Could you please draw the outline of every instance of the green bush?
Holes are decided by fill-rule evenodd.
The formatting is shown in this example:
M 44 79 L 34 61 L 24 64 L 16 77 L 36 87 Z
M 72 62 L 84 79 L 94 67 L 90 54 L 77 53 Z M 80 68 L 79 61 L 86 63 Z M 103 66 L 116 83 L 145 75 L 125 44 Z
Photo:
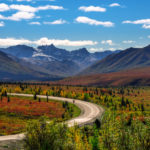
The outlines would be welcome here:
M 69 139 L 67 135 L 69 131 L 67 126 L 63 124 L 56 124 L 56 122 L 54 121 L 47 123 L 45 118 L 43 118 L 39 121 L 35 121 L 30 123 L 29 124 L 27 128 L 27 131 L 25 141 L 25 148 L 28 150 L 70 150 L 74 149 L 74 145 L 73 143 L 69 141 Z

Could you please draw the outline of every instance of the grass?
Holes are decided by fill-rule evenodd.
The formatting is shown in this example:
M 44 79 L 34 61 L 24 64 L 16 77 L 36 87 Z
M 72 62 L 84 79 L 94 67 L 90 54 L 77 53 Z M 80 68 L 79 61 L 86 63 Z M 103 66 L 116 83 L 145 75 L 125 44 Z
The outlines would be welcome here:
M 78 117 L 81 113 L 81 111 L 76 105 L 69 103 L 69 106 L 73 108 L 73 114 L 72 118 Z

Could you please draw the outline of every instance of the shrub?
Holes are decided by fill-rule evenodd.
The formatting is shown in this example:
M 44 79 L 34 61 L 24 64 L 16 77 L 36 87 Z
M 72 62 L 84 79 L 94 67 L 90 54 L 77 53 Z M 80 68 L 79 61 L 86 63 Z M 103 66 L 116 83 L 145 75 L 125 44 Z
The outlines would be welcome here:
M 56 122 L 54 121 L 47 123 L 45 118 L 43 118 L 39 121 L 32 122 L 28 125 L 27 130 L 25 141 L 25 148 L 28 150 L 69 150 L 74 149 L 74 145 L 73 143 L 69 141 L 68 134 L 68 128 L 66 125 L 62 124 L 56 124 Z

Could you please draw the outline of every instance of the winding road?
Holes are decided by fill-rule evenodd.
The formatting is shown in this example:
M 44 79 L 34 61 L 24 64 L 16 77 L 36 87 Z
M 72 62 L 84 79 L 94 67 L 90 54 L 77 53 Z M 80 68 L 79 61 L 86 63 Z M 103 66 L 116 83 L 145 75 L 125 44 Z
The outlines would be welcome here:
M 74 104 L 81 109 L 81 114 L 77 117 L 70 120 L 65 123 L 67 123 L 69 127 L 74 126 L 74 124 L 81 126 L 89 124 L 92 124 L 96 119 L 100 119 L 104 111 L 104 109 L 103 108 L 98 106 L 98 105 L 92 103 L 79 100 L 76 100 L 67 98 L 57 97 L 49 96 L 48 98 L 52 100 L 62 101 L 66 101 L 70 103 L 73 103 L 73 101 L 75 102 Z M 16 135 L 0 136 L 0 141 L 17 140 L 21 140 L 26 136 L 23 134 L 18 134 Z M 31 94 L 22 94 L 12 93 L 10 94 L 9 92 L 9 95 L 14 96 L 20 96 L 29 97 L 33 97 L 33 95 Z M 45 98 L 47 97 L 43 95 L 39 95 L 37 97 L 41 98 Z

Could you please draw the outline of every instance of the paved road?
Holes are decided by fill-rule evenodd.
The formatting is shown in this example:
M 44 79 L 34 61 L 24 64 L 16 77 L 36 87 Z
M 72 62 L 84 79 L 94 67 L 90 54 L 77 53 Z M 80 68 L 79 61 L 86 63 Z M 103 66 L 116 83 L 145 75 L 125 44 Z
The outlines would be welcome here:
M 80 116 L 77 117 L 70 120 L 65 123 L 67 123 L 69 127 L 74 126 L 74 124 L 81 126 L 88 124 L 89 124 L 93 123 L 96 119 L 101 117 L 104 111 L 104 109 L 95 104 L 79 100 L 75 100 L 67 98 L 57 97 L 49 96 L 48 98 L 53 100 L 62 101 L 66 101 L 70 103 L 73 103 L 74 100 L 75 102 L 74 104 L 81 109 L 81 113 Z M 24 138 L 24 134 L 18 134 L 16 135 L 0 136 L 0 141 L 13 140 L 22 140 Z M 8 94 L 14 96 L 18 96 L 33 97 L 33 95 L 29 94 L 24 94 L 10 93 L 12 94 Z M 36 96 L 42 98 L 46 98 L 46 96 L 40 95 Z

